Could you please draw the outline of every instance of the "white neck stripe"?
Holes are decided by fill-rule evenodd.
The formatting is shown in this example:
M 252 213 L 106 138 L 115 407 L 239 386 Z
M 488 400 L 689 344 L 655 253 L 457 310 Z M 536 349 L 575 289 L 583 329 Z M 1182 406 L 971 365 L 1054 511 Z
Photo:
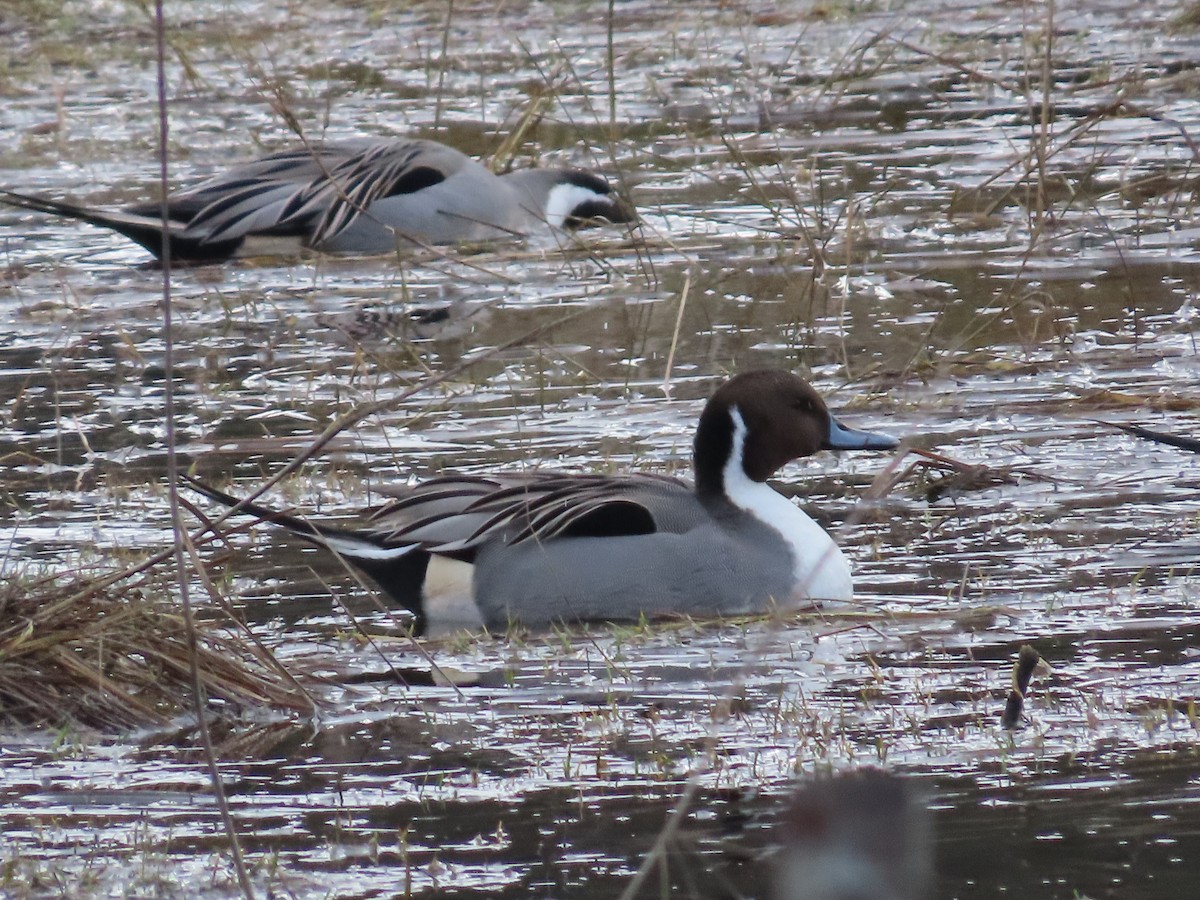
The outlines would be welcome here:
M 731 491 L 731 485 L 735 484 L 739 479 L 750 481 L 745 473 L 744 464 L 745 440 L 748 429 L 741 414 L 736 405 L 729 407 L 729 414 L 734 427 L 731 442 L 730 454 L 723 471 L 723 488 L 728 496 Z
M 852 585 L 848 562 L 827 533 L 798 507 L 764 482 L 753 481 L 746 473 L 744 466 L 745 444 L 748 429 L 740 412 L 734 404 L 729 410 L 733 431 L 729 458 L 723 468 L 723 486 L 725 495 L 736 506 L 778 532 L 789 548 L 793 560 L 796 597 L 830 600 L 852 600 Z
M 561 229 L 567 219 L 577 207 L 589 201 L 608 200 L 606 196 L 586 187 L 568 182 L 561 182 L 551 188 L 547 197 L 544 213 L 548 224 L 555 228 Z

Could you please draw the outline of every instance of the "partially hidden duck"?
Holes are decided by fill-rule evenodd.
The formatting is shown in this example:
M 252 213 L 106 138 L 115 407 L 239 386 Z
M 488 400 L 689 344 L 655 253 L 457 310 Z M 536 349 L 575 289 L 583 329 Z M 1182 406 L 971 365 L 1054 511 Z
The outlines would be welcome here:
M 420 245 L 522 238 L 540 231 L 565 233 L 594 222 L 631 223 L 637 214 L 599 175 L 578 168 L 531 168 L 498 175 L 454 148 L 431 140 L 366 140 L 324 143 L 276 153 L 240 165 L 168 197 L 170 251 L 173 262 L 188 264 L 218 263 L 239 256 L 295 254 L 305 248 L 331 253 L 378 254 Z M 80 220 L 121 233 L 159 258 L 162 252 L 163 232 L 159 202 L 153 201 L 117 210 L 107 210 L 0 189 L 0 203 L 42 213 Z

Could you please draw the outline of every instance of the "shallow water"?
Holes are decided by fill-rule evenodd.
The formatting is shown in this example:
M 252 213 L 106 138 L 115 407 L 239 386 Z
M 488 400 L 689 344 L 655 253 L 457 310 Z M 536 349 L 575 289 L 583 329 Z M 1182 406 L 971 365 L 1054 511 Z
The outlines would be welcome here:
M 774 825 L 796 775 L 882 764 L 924 790 L 937 828 L 938 896 L 1186 897 L 1200 852 L 1195 696 L 1200 670 L 1196 601 L 1200 471 L 1192 454 L 1140 441 L 1102 423 L 1130 423 L 1192 436 L 1200 397 L 1192 134 L 1200 120 L 1191 80 L 1200 51 L 1194 29 L 1168 27 L 1175 5 L 1087 3 L 1056 12 L 1046 178 L 1024 177 L 1041 114 L 1044 9 L 947 2 L 913 13 L 884 4 L 679 6 L 617 3 L 611 106 L 603 6 L 455 4 L 442 71 L 443 4 L 265 6 L 188 3 L 170 75 L 173 175 L 182 182 L 290 138 L 267 99 L 276 83 L 310 134 L 424 134 L 484 153 L 516 122 L 534 84 L 556 86 L 548 112 L 517 160 L 589 164 L 622 183 L 645 215 L 640 234 L 588 233 L 584 248 L 498 247 L 440 258 L 260 260 L 174 273 L 180 447 L 201 476 L 250 489 L 356 404 L 387 397 L 480 351 L 548 329 L 352 428 L 273 497 L 332 520 L 377 501 L 387 480 L 496 468 L 685 471 L 696 412 L 724 372 L 778 365 L 805 371 L 850 423 L 896 432 L 989 473 L 973 481 L 917 468 L 869 509 L 855 504 L 889 460 L 868 454 L 811 459 L 782 471 L 779 486 L 812 507 L 856 561 L 857 608 L 775 622 L 695 623 L 516 639 L 430 642 L 435 661 L 478 682 L 460 689 L 431 686 L 430 665 L 402 639 L 360 644 L 329 588 L 375 633 L 396 629 L 333 560 L 265 529 L 238 535 L 213 567 L 284 662 L 323 675 L 321 716 L 303 723 L 263 713 L 222 718 L 223 769 L 257 885 L 300 896 L 620 894 L 690 775 L 701 784 L 665 882 L 679 896 L 761 896 Z M 0 208 L 5 267 L 0 273 L 0 455 L 6 572 L 143 555 L 167 546 L 160 279 L 140 249 L 102 231 Z M 173 733 L 6 732 L 0 752 L 1 889 L 18 895 L 122 895 L 235 894 L 204 766 L 186 726 Z M 100 204 L 132 203 L 155 190 L 153 82 L 146 21 L 132 5 L 68 4 L 53 16 L 32 2 L 4 24 L 9 57 L 0 96 L 0 185 Z M 1034 682 L 1024 729 L 999 727 L 1012 659 L 1031 641 L 1055 670 Z

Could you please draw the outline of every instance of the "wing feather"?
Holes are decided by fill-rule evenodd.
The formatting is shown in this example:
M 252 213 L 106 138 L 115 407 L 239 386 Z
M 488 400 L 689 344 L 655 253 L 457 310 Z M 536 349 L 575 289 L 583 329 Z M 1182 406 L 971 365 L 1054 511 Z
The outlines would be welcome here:
M 699 505 L 689 484 L 667 476 L 637 474 L 621 476 L 542 474 L 477 479 L 454 476 L 418 484 L 401 497 L 374 512 L 372 536 L 389 544 L 415 543 L 431 553 L 454 553 L 460 555 L 494 541 L 510 544 L 572 536 L 606 536 L 643 534 L 686 527 Z
M 449 147 L 427 141 L 401 140 L 329 145 L 277 153 L 233 169 L 177 196 L 179 207 L 196 210 L 187 223 L 186 236 L 208 242 L 236 239 L 251 233 L 305 234 L 309 245 L 318 246 L 337 237 L 379 198 L 419 191 L 442 182 L 466 163 L 467 157 Z

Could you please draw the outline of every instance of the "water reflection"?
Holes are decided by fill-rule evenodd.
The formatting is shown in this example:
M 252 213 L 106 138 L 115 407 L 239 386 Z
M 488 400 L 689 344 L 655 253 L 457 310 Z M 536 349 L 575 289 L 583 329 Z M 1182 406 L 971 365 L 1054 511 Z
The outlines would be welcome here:
M 284 662 L 327 679 L 320 721 L 251 723 L 231 712 L 218 729 L 233 801 L 261 885 L 300 894 L 616 895 L 628 885 L 690 774 L 707 769 L 666 873 L 676 895 L 760 897 L 795 774 L 884 765 L 926 789 L 937 835 L 937 896 L 1186 897 L 1197 852 L 1195 558 L 1200 473 L 1193 457 L 1095 424 L 1094 419 L 1195 433 L 1197 280 L 1188 169 L 1198 106 L 1180 77 L 1194 56 L 1190 32 L 1164 30 L 1172 5 L 1057 10 L 1055 108 L 1041 207 L 1029 154 L 1042 96 L 1024 61 L 1036 28 L 1017 7 L 927 6 L 914 39 L 886 9 L 687 7 L 665 21 L 660 3 L 620 3 L 614 78 L 605 72 L 606 23 L 590 6 L 461 8 L 447 33 L 445 4 L 411 4 L 375 21 L 355 3 L 295 10 L 195 2 L 186 51 L 196 74 L 173 81 L 173 143 L 181 172 L 218 170 L 256 140 L 269 150 L 291 138 L 266 102 L 259 46 L 306 127 L 331 139 L 361 133 L 432 135 L 474 153 L 490 152 L 548 76 L 557 91 L 521 162 L 579 162 L 621 175 L 647 217 L 638 243 L 612 236 L 577 252 L 484 250 L 464 258 L 264 260 L 175 276 L 181 448 L 203 477 L 249 485 L 292 459 L 329 422 L 358 403 L 386 398 L 478 351 L 545 331 L 349 431 L 273 496 L 334 520 L 378 500 L 384 482 L 442 472 L 525 468 L 687 470 L 691 423 L 724 372 L 765 365 L 806 370 L 834 405 L 1002 477 L 960 485 L 916 471 L 862 519 L 852 510 L 881 464 L 818 458 L 785 471 L 781 484 L 834 526 L 856 565 L 860 607 L 786 621 L 693 625 L 431 645 L 436 662 L 476 683 L 448 688 L 333 560 L 270 533 L 239 533 L 213 567 Z M 4 574 L 145 554 L 170 542 L 163 492 L 163 360 L 158 275 L 109 235 L 0 210 L 0 463 Z M 15 892 L 46 882 L 181 894 L 200 878 L 233 895 L 193 734 L 181 730 L 119 739 L 11 731 L 0 748 L 0 814 Z M 19 140 L 0 148 L 0 184 L 114 206 L 152 193 L 153 81 L 141 18 L 99 6 L 73 20 L 16 13 L 0 126 Z M 1022 731 L 998 727 L 1012 658 L 1032 641 L 1056 671 L 1031 694 Z M 355 640 L 331 592 L 377 635 L 378 650 Z M 1137 103 L 1099 116 L 1120 90 Z M 454 65 L 435 65 L 446 33 Z M 617 139 L 607 123 L 612 84 Z

